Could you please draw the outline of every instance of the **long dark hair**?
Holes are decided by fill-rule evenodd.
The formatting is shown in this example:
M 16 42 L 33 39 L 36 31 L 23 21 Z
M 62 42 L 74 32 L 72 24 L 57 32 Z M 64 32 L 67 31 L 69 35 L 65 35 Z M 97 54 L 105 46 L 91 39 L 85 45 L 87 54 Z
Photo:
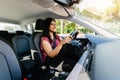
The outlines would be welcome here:
M 49 28 L 52 21 L 55 21 L 56 23 L 55 19 L 51 18 L 46 18 L 44 21 L 44 26 L 42 36 L 44 36 L 48 37 L 48 38 L 50 41 L 51 43 L 52 41 L 51 37 L 50 39 L 49 30 L 50 32 Z M 54 38 L 56 38 L 56 32 L 53 33 Z

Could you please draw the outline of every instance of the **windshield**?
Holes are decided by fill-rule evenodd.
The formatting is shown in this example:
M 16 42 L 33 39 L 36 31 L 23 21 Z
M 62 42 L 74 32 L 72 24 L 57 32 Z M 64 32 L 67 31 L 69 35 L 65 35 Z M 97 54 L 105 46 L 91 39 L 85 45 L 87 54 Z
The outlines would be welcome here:
M 120 0 L 83 0 L 79 5 L 75 5 L 74 10 L 75 8 L 75 15 L 78 16 L 82 16 L 86 19 L 87 19 L 93 23 L 99 26 L 100 27 L 104 28 L 105 29 L 110 32 L 111 32 L 116 35 L 119 36 L 120 36 L 120 20 L 119 22 L 120 18 Z

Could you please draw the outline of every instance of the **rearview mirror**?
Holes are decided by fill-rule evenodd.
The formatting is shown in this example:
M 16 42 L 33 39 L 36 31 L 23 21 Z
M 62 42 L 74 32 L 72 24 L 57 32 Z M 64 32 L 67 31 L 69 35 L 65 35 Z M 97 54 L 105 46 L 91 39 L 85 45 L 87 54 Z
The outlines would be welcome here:
M 55 2 L 65 7 L 70 7 L 71 6 L 75 3 L 79 3 L 80 0 L 54 0 Z

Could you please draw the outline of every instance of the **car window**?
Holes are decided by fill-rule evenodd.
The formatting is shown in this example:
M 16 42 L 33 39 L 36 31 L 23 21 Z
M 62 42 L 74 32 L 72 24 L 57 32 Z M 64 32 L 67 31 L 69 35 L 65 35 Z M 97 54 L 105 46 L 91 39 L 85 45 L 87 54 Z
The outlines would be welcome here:
M 15 32 L 16 30 L 20 30 L 20 29 L 19 25 L 7 23 L 0 22 L 0 30 L 5 30 L 11 32 Z
M 26 25 L 26 26 L 14 24 L 10 23 L 6 23 L 0 22 L 0 30 L 9 31 L 7 32 L 14 33 L 16 31 L 22 31 L 26 32 L 31 33 L 31 30 L 30 25 Z
M 74 22 L 68 20 L 62 19 L 56 19 L 57 31 L 58 34 L 62 36 L 64 36 L 68 35 L 74 31 L 74 30 L 78 30 L 80 34 L 80 37 L 85 37 L 86 32 L 87 33 L 89 33 L 96 34 L 94 32 L 84 26 L 82 26 L 78 24 L 77 24 Z M 33 26 L 34 31 L 36 31 L 35 28 L 35 23 L 34 21 Z M 41 32 L 41 30 L 37 30 L 37 32 Z M 79 36 L 79 35 L 78 34 L 78 36 Z
M 73 14 L 79 17 L 81 17 L 81 16 L 88 20 L 89 21 L 108 31 L 118 36 L 120 36 L 120 20 L 119 22 L 120 18 L 120 1 L 118 0 L 91 0 L 93 1 L 89 0 L 83 0 L 79 5 L 75 5 L 74 7 L 75 13 Z
M 57 27 L 57 33 L 63 36 L 67 35 L 73 32 L 74 30 L 78 30 L 80 34 L 80 35 L 77 36 L 81 37 L 85 37 L 86 32 L 87 33 L 91 33 L 94 34 L 94 32 L 84 26 L 82 26 L 71 21 L 66 20 L 62 19 L 56 19 Z

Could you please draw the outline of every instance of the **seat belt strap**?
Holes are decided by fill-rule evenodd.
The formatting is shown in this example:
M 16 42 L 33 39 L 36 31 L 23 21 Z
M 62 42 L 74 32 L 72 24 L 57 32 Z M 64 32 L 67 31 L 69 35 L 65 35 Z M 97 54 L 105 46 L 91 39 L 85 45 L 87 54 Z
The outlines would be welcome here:
M 52 48 L 53 50 L 56 46 L 56 38 L 54 38 L 52 46 Z

